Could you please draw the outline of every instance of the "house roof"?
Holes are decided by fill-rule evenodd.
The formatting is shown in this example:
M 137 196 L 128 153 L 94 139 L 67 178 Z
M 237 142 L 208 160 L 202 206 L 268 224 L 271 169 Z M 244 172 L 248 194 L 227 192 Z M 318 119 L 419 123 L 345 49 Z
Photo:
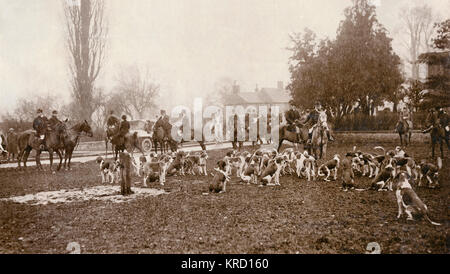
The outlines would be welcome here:
M 280 104 L 289 103 L 291 99 L 290 95 L 289 95 L 288 91 L 280 89 L 274 88 L 262 88 L 261 90 L 254 92 L 241 92 L 235 93 L 228 95 L 225 99 L 225 105 L 253 104 Z

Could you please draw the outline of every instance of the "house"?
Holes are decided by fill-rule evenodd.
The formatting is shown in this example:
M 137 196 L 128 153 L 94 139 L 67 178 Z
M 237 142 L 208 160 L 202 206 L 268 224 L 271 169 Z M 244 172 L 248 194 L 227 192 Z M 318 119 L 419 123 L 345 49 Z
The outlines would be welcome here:
M 245 108 L 249 106 L 253 106 L 257 108 L 257 110 L 259 106 L 267 106 L 268 109 L 274 106 L 278 106 L 282 114 L 289 109 L 289 104 L 291 97 L 288 91 L 284 87 L 282 81 L 278 81 L 276 88 L 263 88 L 259 89 L 257 88 L 252 92 L 241 92 L 239 85 L 234 84 L 232 94 L 225 96 L 224 103 L 224 107 L 231 106 L 242 106 Z

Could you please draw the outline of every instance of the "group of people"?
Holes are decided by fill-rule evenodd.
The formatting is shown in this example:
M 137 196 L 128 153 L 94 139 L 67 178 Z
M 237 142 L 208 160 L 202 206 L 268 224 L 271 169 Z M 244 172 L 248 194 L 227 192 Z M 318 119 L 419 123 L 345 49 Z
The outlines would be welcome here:
M 310 142 L 314 128 L 318 126 L 322 126 L 326 132 L 329 141 L 334 141 L 334 139 L 329 128 L 327 118 L 326 110 L 324 110 L 320 102 L 316 102 L 314 106 L 313 110 L 309 111 L 305 121 L 301 122 L 300 119 L 302 118 L 299 109 L 293 104 L 290 109 L 285 113 L 285 118 L 288 125 L 288 130 L 295 131 L 298 135 L 300 131 L 300 126 L 308 125 L 309 129 L 308 128 L 309 135 L 308 142 Z
M 107 136 L 111 141 L 113 138 L 117 138 L 117 143 L 125 143 L 126 139 L 126 135 L 130 132 L 130 124 L 128 120 L 126 115 L 122 115 L 121 120 L 115 115 L 113 110 L 111 110 L 106 122 L 107 128 Z M 165 110 L 161 110 L 160 113 L 161 115 L 155 123 L 155 127 L 161 126 L 165 130 L 165 135 L 171 138 L 170 134 L 172 126 L 169 121 L 169 116 L 167 115 Z
M 45 149 L 45 137 L 48 130 L 56 130 L 56 125 L 62 123 L 57 116 L 58 114 L 57 110 L 52 111 L 52 115 L 49 120 L 43 113 L 43 109 L 38 109 L 37 112 L 37 116 L 33 121 L 33 128 L 36 132 L 37 137 L 39 137 L 40 141 L 40 147 L 42 150 Z M 60 136 L 60 141 L 63 145 L 64 141 L 64 136 L 62 133 Z

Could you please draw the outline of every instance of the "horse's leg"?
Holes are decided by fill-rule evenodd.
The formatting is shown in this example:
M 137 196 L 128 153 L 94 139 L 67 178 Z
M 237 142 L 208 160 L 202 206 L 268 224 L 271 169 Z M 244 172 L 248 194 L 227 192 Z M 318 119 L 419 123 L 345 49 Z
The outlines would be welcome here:
M 59 164 L 57 168 L 57 172 L 58 171 L 61 169 L 62 165 L 63 158 L 60 150 L 56 150 L 56 152 L 60 160 Z
M 43 170 L 43 168 L 41 164 L 40 159 L 41 150 L 39 149 L 37 150 L 36 151 L 36 166 L 38 170 Z
M 107 154 L 108 144 L 108 137 L 105 137 L 105 160 L 107 158 Z
M 52 173 L 53 169 L 52 171 L 53 157 L 53 149 L 49 148 L 48 150 L 50 163 L 50 170 Z
M 27 160 L 31 151 L 31 148 L 25 148 L 25 150 L 22 161 L 23 163 L 24 168 L 25 170 L 27 166 L 26 165 Z
M 18 163 L 18 169 L 22 168 L 21 167 L 20 164 L 23 154 L 24 156 L 25 149 L 20 149 L 18 155 L 17 159 Z
M 431 142 L 432 154 L 432 158 L 436 157 L 435 156 L 435 147 L 436 141 L 434 136 L 431 136 Z
M 277 152 L 280 152 L 281 147 L 284 140 L 285 139 L 281 138 L 280 139 L 278 147 Z
M 403 146 L 403 140 L 402 135 L 399 131 L 398 135 L 399 134 L 400 141 L 400 145 Z
M 443 141 L 441 137 L 440 139 L 440 143 L 439 141 L 440 146 L 441 158 L 442 160 L 444 158 L 443 149 Z

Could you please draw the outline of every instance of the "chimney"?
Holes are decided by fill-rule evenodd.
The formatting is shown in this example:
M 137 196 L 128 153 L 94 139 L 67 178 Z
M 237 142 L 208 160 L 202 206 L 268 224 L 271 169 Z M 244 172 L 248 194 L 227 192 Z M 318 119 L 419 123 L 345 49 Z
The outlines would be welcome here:
M 283 81 L 278 81 L 277 84 L 277 88 L 280 90 L 284 90 Z

